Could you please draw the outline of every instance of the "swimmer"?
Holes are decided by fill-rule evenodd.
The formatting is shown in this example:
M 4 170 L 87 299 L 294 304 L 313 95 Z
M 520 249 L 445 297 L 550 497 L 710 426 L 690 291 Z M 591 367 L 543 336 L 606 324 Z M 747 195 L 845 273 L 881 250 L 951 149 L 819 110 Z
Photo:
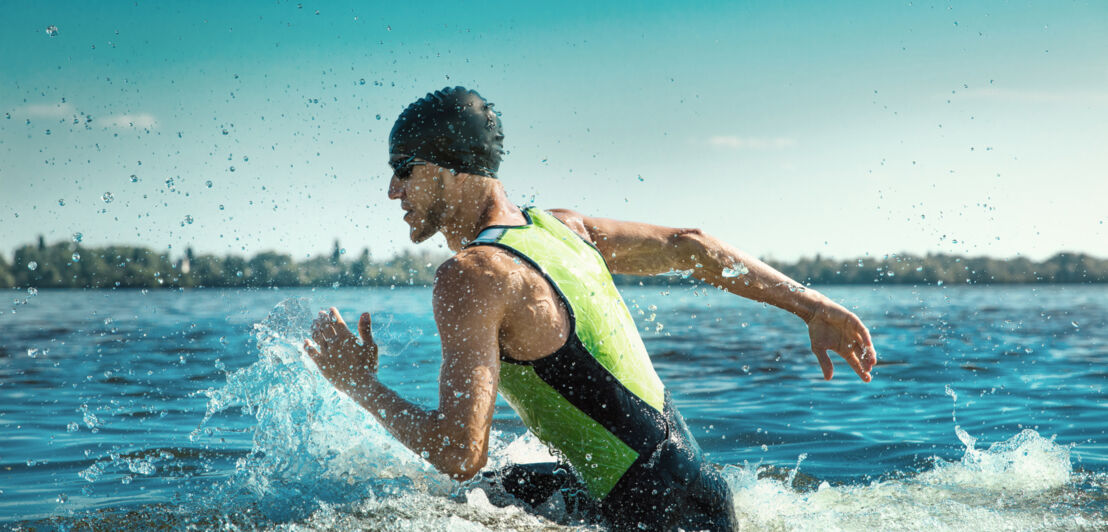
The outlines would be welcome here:
M 808 325 L 811 347 L 826 380 L 833 377 L 831 350 L 840 355 L 862 380 L 869 383 L 876 356 L 869 332 L 858 317 L 837 303 L 698 229 L 681 229 L 595 217 L 564 209 L 520 208 L 510 202 L 497 173 L 504 153 L 501 120 L 488 101 L 474 91 L 455 86 L 431 93 L 408 106 L 395 122 L 389 137 L 391 176 L 387 197 L 398 201 L 413 242 L 419 243 L 441 232 L 454 255 L 437 269 L 431 298 L 442 347 L 438 405 L 433 411 L 411 403 L 377 378 L 378 356 L 368 312 L 359 317 L 356 337 L 335 308 L 319 313 L 304 347 L 327 379 L 371 413 L 392 435 L 439 470 L 459 481 L 470 479 L 486 465 L 494 405 L 498 390 L 531 432 L 564 461 L 559 465 L 510 468 L 501 474 L 509 491 L 531 505 L 542 501 L 536 494 L 579 486 L 595 504 L 611 529 L 688 530 L 731 530 L 737 527 L 729 490 L 716 468 L 707 462 L 666 389 L 655 372 L 632 317 L 612 282 L 612 274 L 653 275 L 679 270 L 736 295 L 774 305 L 799 317 Z

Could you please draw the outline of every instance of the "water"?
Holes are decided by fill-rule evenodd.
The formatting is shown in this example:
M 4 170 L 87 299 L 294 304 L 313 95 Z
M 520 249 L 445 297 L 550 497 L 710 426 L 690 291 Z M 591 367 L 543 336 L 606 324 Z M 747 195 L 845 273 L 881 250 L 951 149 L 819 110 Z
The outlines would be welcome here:
M 373 419 L 321 379 L 297 347 L 316 308 L 334 305 L 350 316 L 370 309 L 383 351 L 381 377 L 408 398 L 433 405 L 439 353 L 428 288 L 388 289 L 8 292 L 0 320 L 0 528 L 342 528 L 444 530 L 518 530 L 595 528 L 556 500 L 530 512 L 514 504 L 496 487 L 480 481 L 458 484 L 438 474 L 386 434 Z M 833 288 L 824 292 L 856 309 L 870 326 L 882 360 L 870 384 L 862 383 L 840 362 L 833 382 L 824 382 L 799 319 L 713 290 L 682 288 L 631 288 L 623 290 L 660 374 L 702 446 L 732 485 L 739 518 L 745 528 L 780 530 L 1095 530 L 1108 528 L 1108 395 L 1108 286 L 1015 287 Z M 505 405 L 498 405 L 489 467 L 537 459 L 544 454 Z

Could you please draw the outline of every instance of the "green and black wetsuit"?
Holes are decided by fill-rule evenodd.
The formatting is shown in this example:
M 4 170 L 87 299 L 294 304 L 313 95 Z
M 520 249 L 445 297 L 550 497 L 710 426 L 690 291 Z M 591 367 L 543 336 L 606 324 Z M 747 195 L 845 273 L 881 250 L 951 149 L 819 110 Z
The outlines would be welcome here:
M 502 358 L 499 391 L 537 438 L 558 451 L 581 477 L 589 494 L 600 502 L 604 515 L 615 528 L 646 526 L 651 529 L 692 528 L 728 529 L 734 526 L 734 516 L 729 491 L 717 472 L 703 461 L 700 450 L 655 372 L 628 309 L 616 289 L 604 259 L 594 247 L 548 213 L 532 207 L 522 210 L 529 222 L 522 226 L 486 228 L 470 245 L 492 245 L 508 250 L 537 269 L 558 293 L 569 312 L 570 330 L 566 344 L 553 353 L 531 362 Z

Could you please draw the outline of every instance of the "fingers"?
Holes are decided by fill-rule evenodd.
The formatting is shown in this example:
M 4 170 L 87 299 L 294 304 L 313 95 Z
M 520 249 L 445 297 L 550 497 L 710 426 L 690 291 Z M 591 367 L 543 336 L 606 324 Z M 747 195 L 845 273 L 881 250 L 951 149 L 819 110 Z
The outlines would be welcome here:
M 374 344 L 372 336 L 371 318 L 369 313 L 363 313 L 359 319 L 358 328 L 359 335 L 365 345 L 369 346 Z
M 812 352 L 815 354 L 820 364 L 825 380 L 831 380 L 834 372 L 833 364 L 825 349 L 817 349 L 813 348 Z
M 864 361 L 867 365 L 867 371 L 871 370 L 873 366 L 875 366 L 877 362 L 877 354 L 872 342 L 868 329 L 863 326 L 861 330 L 861 343 L 865 348 Z
M 347 326 L 341 315 L 336 307 L 330 307 L 328 313 L 333 322 L 337 325 L 346 328 Z
M 852 330 L 847 333 L 847 338 L 852 340 L 845 346 L 850 355 L 836 349 L 848 362 L 864 382 L 870 382 L 873 377 L 869 374 L 876 362 L 876 352 L 873 346 L 869 331 L 857 316 L 851 314 L 848 324 Z
M 330 319 L 325 317 L 321 311 L 319 318 L 312 322 L 311 334 L 312 340 L 323 349 L 335 338 L 336 334 Z
M 872 379 L 858 355 L 865 355 L 865 347 L 856 342 L 847 343 L 834 350 L 844 359 L 864 382 L 868 382 Z
M 860 334 L 856 334 L 853 348 L 855 353 L 859 359 L 863 369 L 868 373 L 876 363 L 876 356 L 872 344 L 866 342 L 864 337 Z

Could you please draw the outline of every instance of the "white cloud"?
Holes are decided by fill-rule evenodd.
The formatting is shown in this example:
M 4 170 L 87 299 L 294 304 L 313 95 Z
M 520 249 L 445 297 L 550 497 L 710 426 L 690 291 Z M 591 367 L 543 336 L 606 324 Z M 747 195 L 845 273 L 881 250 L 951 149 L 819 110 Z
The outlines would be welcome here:
M 89 117 L 82 112 L 78 112 L 72 104 L 67 102 L 57 103 L 29 104 L 13 109 L 10 114 L 15 117 L 25 118 L 56 119 L 62 119 L 76 115 L 80 115 L 83 121 Z M 95 118 L 95 122 L 104 127 L 120 129 L 154 129 L 157 125 L 157 119 L 151 113 L 128 113 Z
M 138 113 L 134 114 L 112 115 L 96 120 L 110 127 L 124 129 L 134 128 L 147 129 L 152 129 L 157 125 L 157 121 L 154 116 L 148 113 Z
M 47 104 L 30 104 L 19 107 L 13 110 L 12 115 L 17 116 L 31 118 L 61 118 L 72 115 L 74 112 L 73 104 L 67 103 Z
M 731 149 L 743 149 L 756 150 L 779 149 L 790 147 L 796 144 L 794 139 L 781 137 L 771 138 L 727 136 L 714 136 L 708 139 L 708 144 L 717 147 Z

